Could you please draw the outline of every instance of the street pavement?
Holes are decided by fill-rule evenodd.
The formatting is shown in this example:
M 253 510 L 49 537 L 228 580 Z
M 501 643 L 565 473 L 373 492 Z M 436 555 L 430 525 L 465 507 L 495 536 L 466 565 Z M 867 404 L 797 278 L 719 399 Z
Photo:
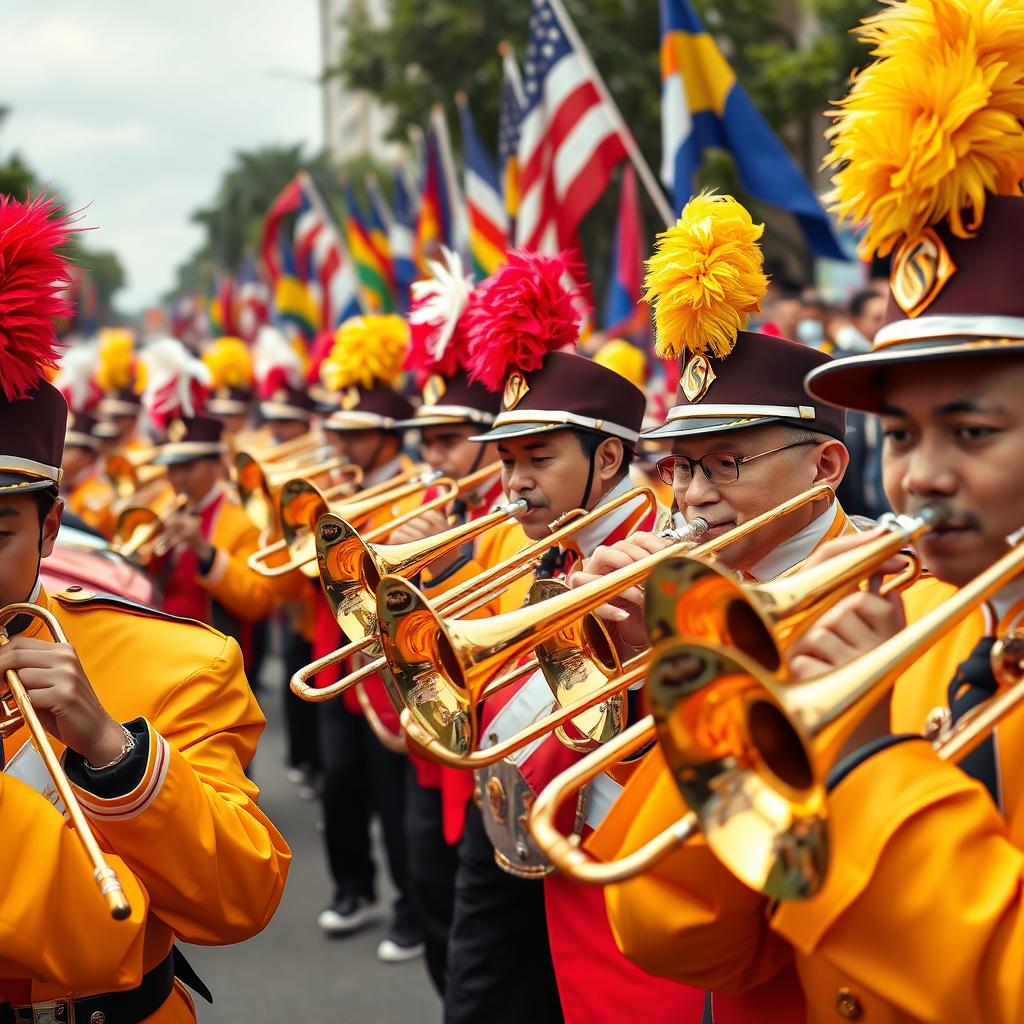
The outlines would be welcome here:
M 435 1024 L 441 1020 L 440 1002 L 429 981 L 422 958 L 398 966 L 378 962 L 375 949 L 386 932 L 386 912 L 371 926 L 347 939 L 326 939 L 316 925 L 316 916 L 331 897 L 318 825 L 319 803 L 300 800 L 295 789 L 285 778 L 283 734 L 280 725 L 279 686 L 265 687 L 258 694 L 269 721 L 254 764 L 254 776 L 261 789 L 261 806 L 287 838 L 294 856 L 282 902 L 271 924 L 258 936 L 235 946 L 210 948 L 184 947 L 189 960 L 215 995 L 213 1007 L 197 999 L 200 1024 L 278 1024 L 284 1022 L 351 1024 Z M 268 683 L 280 670 L 280 661 L 269 658 L 264 675 Z M 382 909 L 390 906 L 390 894 L 385 869 L 381 887 Z

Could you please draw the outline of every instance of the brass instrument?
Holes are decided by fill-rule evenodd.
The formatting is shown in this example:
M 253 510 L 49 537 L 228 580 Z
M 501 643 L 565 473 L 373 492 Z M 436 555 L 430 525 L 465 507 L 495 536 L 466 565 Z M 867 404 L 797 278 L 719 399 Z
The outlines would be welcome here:
M 365 490 L 343 501 L 330 501 L 337 490 L 321 491 L 308 479 L 291 479 L 282 488 L 279 496 L 278 517 L 283 535 L 281 539 L 253 553 L 248 560 L 249 567 L 264 576 L 275 577 L 300 569 L 311 578 L 317 578 L 318 566 L 316 525 L 321 518 L 329 513 L 338 514 L 354 526 L 362 525 L 387 506 L 431 487 L 441 488 L 441 493 L 429 502 L 388 522 L 375 530 L 371 536 L 385 535 L 398 526 L 429 510 L 446 504 L 457 496 L 457 483 L 437 473 L 417 467 Z M 267 563 L 270 556 L 287 549 L 289 556 L 288 561 L 275 565 Z
M 938 639 L 1024 570 L 1024 529 L 1007 540 L 1012 549 L 940 606 L 873 650 L 844 667 L 805 682 L 782 682 L 755 660 L 737 650 L 718 645 L 683 642 L 662 653 L 648 676 L 648 694 L 665 758 L 688 806 L 695 811 L 710 848 L 746 884 L 777 899 L 808 898 L 820 888 L 828 863 L 825 782 L 839 752 L 861 722 L 924 648 Z M 1021 662 L 1006 659 L 998 666 L 1015 686 L 1024 679 Z M 967 750 L 962 731 L 956 748 Z
M 179 495 L 168 505 L 161 503 L 155 508 L 140 506 L 131 506 L 120 512 L 117 518 L 111 547 L 126 559 L 138 558 L 143 563 L 167 553 L 168 549 L 163 537 L 164 527 L 171 516 L 186 507 L 188 499 L 185 495 Z
M 137 504 L 144 504 L 143 500 L 139 498 L 140 491 L 157 481 L 163 482 L 166 478 L 166 467 L 150 464 L 156 453 L 156 449 L 150 448 L 145 450 L 116 452 L 105 457 L 104 464 L 104 474 L 114 490 L 116 500 L 125 502 L 133 501 Z
M 248 442 L 258 439 L 262 431 L 258 430 L 246 437 L 236 437 L 229 440 L 233 456 L 243 452 L 259 463 L 270 463 L 294 458 L 325 447 L 324 436 L 314 431 L 308 431 L 290 441 L 257 445 Z
M 788 651 L 806 629 L 825 611 L 871 576 L 876 567 L 901 553 L 906 545 L 933 529 L 945 513 L 940 507 L 933 505 L 912 516 L 886 515 L 879 522 L 888 529 L 884 535 L 832 558 L 815 568 L 793 570 L 768 583 L 744 583 L 731 570 L 703 559 L 699 550 L 659 565 L 648 580 L 649 603 L 646 612 L 653 635 L 683 637 L 690 641 L 715 643 L 742 651 L 772 672 L 784 672 Z M 904 555 L 907 566 L 880 586 L 879 593 L 884 595 L 904 589 L 920 577 L 921 565 L 917 556 Z
M 553 524 L 553 532 L 541 540 L 528 545 L 504 562 L 490 568 L 444 594 L 437 603 L 436 610 L 450 617 L 466 615 L 491 601 L 506 588 L 533 570 L 548 549 L 595 519 L 639 499 L 652 509 L 656 498 L 649 489 L 636 489 L 588 513 L 578 509 L 568 513 Z M 382 656 L 329 687 L 319 689 L 308 687 L 308 680 L 319 672 L 360 651 L 379 650 L 379 598 L 374 594 L 372 607 L 361 606 L 368 612 L 364 618 L 357 615 L 339 620 L 349 637 L 355 637 L 352 643 L 299 670 L 291 680 L 292 691 L 307 700 L 322 701 L 332 699 L 370 675 L 388 668 L 388 660 Z M 500 520 L 492 512 L 491 517 L 483 517 L 475 523 L 455 529 L 473 531 L 456 535 L 452 530 L 433 538 L 428 538 L 404 552 L 392 551 L 392 555 L 430 559 L 450 549 L 449 541 L 459 536 L 458 544 L 490 527 Z M 403 702 L 400 693 L 391 686 L 389 674 L 385 673 L 384 678 L 394 705 L 401 708 Z M 330 551 L 324 550 L 319 557 L 321 565 L 331 565 Z M 329 547 L 330 539 L 317 538 L 318 549 Z M 320 523 L 329 526 L 334 521 L 326 517 Z M 323 569 L 325 580 L 334 570 Z M 521 671 L 508 680 L 518 678 Z
M 237 452 L 234 457 L 233 474 L 241 502 L 249 517 L 261 531 L 269 529 L 274 523 L 274 499 L 283 484 L 297 477 L 309 479 L 340 470 L 344 471 L 345 479 L 331 488 L 332 495 L 341 493 L 347 487 L 362 481 L 362 471 L 357 467 L 349 465 L 343 457 L 335 456 L 324 459 L 323 446 L 306 450 L 292 458 L 261 462 L 245 451 Z
M 681 554 L 681 547 L 697 558 L 723 550 L 738 539 L 809 504 L 835 498 L 832 489 L 820 485 L 712 541 L 691 550 L 689 541 L 675 543 L 628 566 L 539 604 L 481 620 L 453 620 L 443 617 L 411 583 L 398 577 L 385 577 L 378 591 L 378 616 L 382 645 L 390 670 L 390 679 L 402 704 L 448 751 L 461 756 L 470 755 L 477 744 L 479 706 L 485 692 L 495 692 L 489 685 L 499 672 L 564 629 L 579 629 L 573 644 L 582 645 L 589 662 L 601 665 L 605 652 L 589 648 L 589 639 L 575 623 L 630 587 L 643 582 L 656 566 Z M 607 653 L 613 661 L 602 670 L 605 681 L 622 670 L 613 647 Z M 571 673 L 556 686 L 555 695 L 559 703 L 574 683 Z M 595 511 L 608 511 L 608 505 Z
M 42 759 L 56 791 L 64 805 L 71 823 L 93 867 L 93 877 L 115 920 L 124 920 L 130 916 L 131 910 L 116 872 L 106 861 L 69 781 L 32 705 L 31 699 L 17 672 L 8 670 L 3 677 L 8 691 L 0 697 L 0 740 L 11 735 L 24 725 L 28 730 L 32 742 Z M 16 615 L 27 615 L 41 620 L 47 627 L 56 643 L 67 644 L 67 638 L 55 616 L 44 608 L 26 602 L 9 604 L 0 609 L 0 648 L 10 641 L 6 626 Z

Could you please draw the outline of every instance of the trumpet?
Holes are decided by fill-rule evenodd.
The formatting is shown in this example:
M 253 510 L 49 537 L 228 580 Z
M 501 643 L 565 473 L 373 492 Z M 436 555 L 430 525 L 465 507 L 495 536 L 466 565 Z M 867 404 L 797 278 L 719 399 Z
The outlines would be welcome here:
M 283 484 L 298 476 L 309 479 L 339 470 L 344 470 L 345 479 L 332 487 L 330 494 L 341 494 L 345 488 L 362 481 L 362 470 L 349 464 L 340 456 L 315 461 L 318 456 L 324 454 L 321 447 L 304 451 L 300 456 L 267 462 L 257 460 L 250 453 L 242 451 L 234 455 L 234 476 L 241 502 L 250 518 L 260 530 L 268 530 L 274 522 L 274 496 Z
M 648 694 L 665 758 L 688 806 L 695 812 L 710 848 L 746 885 L 779 899 L 809 898 L 820 888 L 828 865 L 825 782 L 839 752 L 861 722 L 918 655 L 1024 570 L 1024 529 L 1007 539 L 1012 549 L 937 608 L 847 666 L 802 683 L 782 682 L 755 660 L 737 650 L 713 644 L 679 643 L 657 660 L 648 679 Z M 1001 657 L 996 667 L 1010 686 L 1024 685 L 1024 667 L 1017 642 L 1017 658 Z M 943 757 L 967 751 L 982 726 L 967 724 Z M 723 786 L 722 772 L 740 764 L 746 768 Z M 1015 707 L 1016 694 L 1001 703 Z
M 93 867 L 93 877 L 115 921 L 130 917 L 131 909 L 116 871 L 106 861 L 69 781 L 32 705 L 31 699 L 17 672 L 9 670 L 3 674 L 7 692 L 0 697 L 0 740 L 13 734 L 24 725 L 28 730 L 32 743 L 40 755 L 77 835 Z M 0 609 L 0 648 L 10 641 L 6 626 L 14 616 L 25 615 L 42 620 L 56 643 L 67 644 L 67 638 L 55 616 L 44 608 L 26 602 L 9 604 Z
M 167 522 L 173 514 L 185 508 L 188 502 L 186 495 L 176 496 L 170 506 L 162 510 L 141 506 L 130 506 L 119 513 L 116 523 L 111 547 L 123 557 L 130 560 L 138 554 L 143 562 L 148 562 L 150 558 L 163 556 L 169 550 L 162 535 Z
M 437 603 L 436 611 L 451 617 L 469 614 L 493 600 L 505 589 L 536 567 L 545 551 L 592 521 L 627 504 L 640 500 L 649 508 L 656 507 L 653 492 L 645 488 L 631 491 L 587 514 L 580 508 L 564 515 L 552 525 L 553 531 L 548 537 L 527 546 L 500 564 L 489 568 L 443 595 Z M 365 617 L 341 618 L 347 635 L 357 637 L 352 643 L 299 670 L 291 680 L 292 691 L 307 700 L 322 701 L 334 698 L 352 686 L 388 667 L 388 659 L 380 657 L 329 687 L 319 689 L 308 687 L 308 680 L 319 672 L 360 651 L 379 650 L 380 601 L 379 586 Z M 455 529 L 466 533 L 446 533 L 422 542 L 422 548 L 385 552 L 398 560 L 413 556 L 426 562 L 508 517 L 514 506 L 506 506 L 475 522 Z M 332 558 L 326 549 L 320 556 L 325 578 L 333 577 Z M 384 679 L 395 707 L 401 707 L 403 703 L 400 693 L 389 684 L 389 675 L 385 673 Z M 320 538 L 317 544 L 325 548 L 331 541 Z M 331 526 L 333 521 L 325 518 L 321 524 Z M 399 579 L 399 575 L 391 574 L 387 579 Z
M 706 544 L 689 551 L 691 539 L 708 529 L 703 521 L 691 523 L 691 538 L 671 545 L 628 566 L 544 602 L 484 620 L 452 620 L 443 617 L 411 583 L 398 577 L 385 577 L 378 591 L 378 617 L 382 646 L 396 695 L 412 716 L 450 752 L 465 757 L 476 747 L 479 707 L 485 693 L 495 691 L 488 685 L 499 671 L 563 630 L 578 629 L 574 642 L 584 646 L 588 660 L 600 665 L 604 651 L 587 647 L 588 638 L 575 623 L 633 585 L 643 582 L 656 566 L 680 554 L 681 548 L 698 557 L 718 552 L 736 540 L 807 505 L 834 498 L 834 492 L 826 485 L 811 489 Z M 560 704 L 575 683 L 572 671 L 556 680 L 555 699 Z M 609 649 L 612 663 L 604 667 L 604 680 L 622 671 L 613 646 Z
M 123 451 L 108 455 L 104 461 L 104 474 L 114 489 L 116 499 L 123 501 L 135 500 L 140 503 L 137 497 L 142 489 L 156 481 L 166 480 L 166 467 L 149 465 L 156 453 L 154 448 L 138 451 Z
M 386 533 L 429 509 L 446 504 L 457 496 L 457 484 L 439 473 L 417 467 L 365 490 L 345 501 L 331 502 L 337 490 L 321 491 L 307 479 L 291 479 L 282 487 L 279 497 L 279 517 L 282 533 L 281 539 L 253 553 L 248 560 L 249 567 L 262 575 L 274 577 L 300 569 L 312 579 L 319 573 L 315 527 L 321 517 L 329 513 L 336 513 L 355 526 L 361 525 L 387 506 L 433 486 L 441 488 L 441 493 L 429 502 L 384 524 L 375 531 L 375 535 Z M 267 563 L 271 556 L 286 549 L 290 555 L 286 562 L 274 565 Z

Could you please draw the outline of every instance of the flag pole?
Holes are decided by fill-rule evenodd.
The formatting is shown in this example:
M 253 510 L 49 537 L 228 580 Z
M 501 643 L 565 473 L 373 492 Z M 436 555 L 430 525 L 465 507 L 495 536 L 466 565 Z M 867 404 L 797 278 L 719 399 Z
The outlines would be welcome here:
M 364 315 L 372 312 L 364 300 L 362 287 L 358 280 L 358 274 L 343 232 L 336 226 L 334 218 L 308 172 L 302 169 L 297 175 L 301 186 L 317 214 L 334 232 L 340 252 L 355 274 L 357 283 L 356 296 L 361 311 Z
M 456 175 L 447 121 L 443 105 L 439 103 L 434 105 L 430 116 L 438 143 L 438 151 L 448 193 L 451 198 L 453 222 L 453 246 L 463 257 L 468 259 L 469 239 L 468 215 L 465 200 Z
M 567 37 L 592 78 L 602 100 L 608 108 L 626 152 L 655 208 L 667 227 L 674 225 L 677 219 L 674 215 L 664 192 L 646 161 L 632 132 L 627 125 L 591 56 L 561 0 L 547 0 Z

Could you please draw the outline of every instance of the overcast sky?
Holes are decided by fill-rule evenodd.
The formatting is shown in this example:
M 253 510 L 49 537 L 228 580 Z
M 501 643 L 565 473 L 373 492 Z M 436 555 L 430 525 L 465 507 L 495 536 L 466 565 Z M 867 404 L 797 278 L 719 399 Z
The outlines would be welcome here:
M 119 295 L 119 307 L 130 312 L 154 301 L 172 284 L 173 269 L 200 242 L 200 231 L 188 222 L 188 213 L 210 199 L 235 150 L 273 143 L 304 142 L 312 152 L 321 142 L 320 92 L 311 80 L 319 73 L 318 0 L 46 0 L 42 2 L 4 3 L 0 39 L 0 104 L 13 108 L 0 133 L 0 155 L 17 149 L 40 175 L 58 184 L 76 206 L 91 203 L 84 220 L 95 229 L 92 245 L 117 251 L 128 275 L 128 287 Z

